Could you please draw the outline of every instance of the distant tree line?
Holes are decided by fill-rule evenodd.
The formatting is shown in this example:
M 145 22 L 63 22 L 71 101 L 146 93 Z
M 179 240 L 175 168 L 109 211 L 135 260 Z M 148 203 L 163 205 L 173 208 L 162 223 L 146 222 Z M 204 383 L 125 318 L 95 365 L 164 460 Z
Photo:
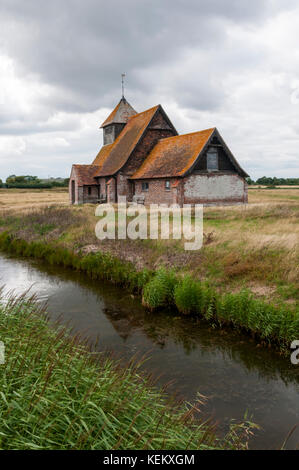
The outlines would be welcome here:
M 25 175 L 20 176 L 12 175 L 7 178 L 4 184 L 0 178 L 0 187 L 13 188 L 43 188 L 48 189 L 56 187 L 67 187 L 69 183 L 69 178 L 57 178 L 39 179 L 37 176 Z M 258 185 L 269 186 L 286 185 L 291 186 L 295 185 L 299 185 L 299 178 L 285 178 L 269 177 L 263 176 L 255 181 L 249 177 L 246 180 L 249 185 Z
M 56 187 L 67 187 L 69 183 L 69 178 L 56 178 L 40 179 L 36 176 L 27 175 L 15 176 L 17 175 L 12 175 L 7 178 L 4 184 L 0 178 L 0 187 L 11 188 L 19 188 L 48 189 Z
M 260 185 L 269 186 L 286 185 L 291 186 L 295 185 L 299 185 L 299 178 L 285 178 L 269 177 L 263 176 L 255 181 L 250 178 L 246 179 L 248 184 L 251 185 Z

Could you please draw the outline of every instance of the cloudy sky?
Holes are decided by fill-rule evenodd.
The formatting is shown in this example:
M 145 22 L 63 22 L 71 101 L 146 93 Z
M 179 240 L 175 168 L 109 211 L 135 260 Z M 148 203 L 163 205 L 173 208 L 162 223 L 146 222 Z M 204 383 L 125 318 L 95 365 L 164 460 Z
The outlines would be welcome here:
M 264 176 L 299 177 L 299 5 L 297 0 L 53 0 L 0 0 L 0 178 L 4 179 L 11 174 L 33 174 L 41 177 L 54 176 L 68 177 L 72 163 L 90 163 L 102 144 L 102 133 L 98 127 L 121 97 L 120 74 L 126 72 L 126 98 L 138 112 L 161 103 L 180 134 L 216 126 L 243 167 L 254 178 Z

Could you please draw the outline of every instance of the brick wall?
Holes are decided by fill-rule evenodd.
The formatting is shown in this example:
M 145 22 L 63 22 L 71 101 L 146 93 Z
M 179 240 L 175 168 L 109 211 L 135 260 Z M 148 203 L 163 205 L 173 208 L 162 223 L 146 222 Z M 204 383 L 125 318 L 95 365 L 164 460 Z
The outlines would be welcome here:
M 83 186 L 83 203 L 97 203 L 98 201 L 98 186 L 93 185 L 91 186 Z M 90 192 L 89 190 L 90 188 Z
M 122 172 L 119 172 L 117 175 L 117 194 L 123 196 L 128 196 L 128 176 Z
M 159 111 L 154 117 L 151 122 L 150 125 L 150 129 L 152 129 L 156 128 L 162 130 L 162 129 L 166 130 L 173 130 L 172 128 L 164 117 L 164 115 Z
M 98 201 L 98 185 L 83 186 L 79 186 L 77 178 L 73 168 L 70 176 L 69 187 L 69 203 L 72 204 L 97 203 Z M 72 187 L 74 181 L 74 202 L 72 195 Z M 90 195 L 88 189 L 90 186 Z
M 170 190 L 165 190 L 165 179 L 141 180 L 134 181 L 134 194 L 137 196 L 143 196 L 145 205 L 154 204 L 191 204 L 218 205 L 248 203 L 248 187 L 245 179 L 236 174 L 212 174 L 192 174 L 183 179 L 169 179 L 170 183 Z M 116 180 L 112 177 L 107 183 L 106 187 L 106 178 L 100 178 L 101 190 L 101 194 L 104 195 L 107 188 L 107 202 L 116 203 L 115 196 L 116 183 L 118 195 L 125 195 L 128 201 L 132 201 L 133 191 L 133 184 L 128 179 L 127 175 L 119 173 Z M 88 186 L 78 186 L 76 179 L 72 172 L 69 187 L 70 203 L 72 203 L 71 190 L 71 186 L 73 179 L 75 182 L 75 204 L 90 203 L 98 203 L 98 185 L 90 186 L 90 195 L 88 190 Z M 142 182 L 148 181 L 149 186 L 147 191 L 142 190 Z
M 104 177 L 100 178 L 98 178 L 98 183 L 100 186 L 100 194 L 101 198 L 105 199 L 107 195 L 106 184 L 106 178 Z
M 172 130 L 150 129 L 145 132 L 145 133 L 140 142 L 136 147 L 132 153 L 128 161 L 124 167 L 123 166 L 122 172 L 130 176 L 139 168 L 155 145 L 159 141 L 157 140 L 172 136 L 174 135 Z
M 130 157 L 128 161 L 123 168 L 122 171 L 123 174 L 130 176 L 139 168 L 146 158 L 150 152 L 156 144 L 158 140 L 176 135 L 174 130 L 170 126 L 164 117 L 161 112 L 158 112 L 153 119 L 145 133 L 139 143 L 135 148 Z
M 177 188 L 172 185 L 175 180 L 171 179 L 171 189 L 166 191 L 165 186 L 165 179 L 155 179 L 151 180 L 139 180 L 135 181 L 135 196 L 144 196 L 145 200 L 144 201 L 145 205 L 154 204 L 162 204 L 162 203 L 170 205 L 178 203 L 177 198 Z M 149 186 L 147 191 L 142 190 L 142 182 L 148 182 Z
M 247 186 L 245 179 L 236 174 L 231 174 L 211 173 L 206 175 L 192 174 L 184 179 L 184 203 L 195 204 L 195 203 L 217 205 L 227 204 L 248 203 Z
M 69 203 L 72 204 L 78 204 L 83 203 L 83 189 L 81 190 L 79 190 L 78 182 L 76 177 L 74 168 L 72 168 L 72 169 L 69 182 Z M 74 200 L 73 202 L 72 191 L 72 185 L 74 181 Z
M 115 203 L 116 201 L 116 191 L 115 193 L 116 187 L 116 181 L 113 177 L 107 181 L 107 202 L 110 203 Z
M 239 204 L 248 202 L 247 185 L 245 179 L 236 174 L 217 174 L 203 175 L 193 174 L 183 179 L 170 179 L 171 186 L 171 190 L 165 190 L 165 179 L 143 180 L 135 181 L 135 195 L 145 197 L 145 206 L 153 203 L 160 204 L 164 203 L 169 205 L 176 204 L 182 205 L 187 204 L 222 205 Z M 149 186 L 148 191 L 142 190 L 142 182 L 148 181 Z
M 77 193 L 78 195 L 77 204 L 82 204 L 84 203 L 83 188 L 82 186 L 79 187 L 78 185 L 78 193 Z

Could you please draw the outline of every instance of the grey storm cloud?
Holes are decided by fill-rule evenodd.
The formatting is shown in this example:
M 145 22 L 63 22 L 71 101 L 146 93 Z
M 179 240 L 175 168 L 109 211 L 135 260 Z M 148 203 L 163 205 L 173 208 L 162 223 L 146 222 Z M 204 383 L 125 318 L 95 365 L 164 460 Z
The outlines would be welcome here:
M 169 1 L 153 0 L 112 0 L 108 2 L 95 0 L 52 0 L 48 3 L 37 0 L 2 0 L 0 4 L 1 24 L 2 33 L 0 47 L 17 59 L 17 65 L 23 73 L 36 73 L 42 81 L 56 87 L 58 92 L 51 95 L 45 104 L 69 111 L 91 111 L 100 106 L 111 105 L 119 90 L 119 76 L 122 71 L 130 71 L 130 87 L 137 92 L 148 92 L 147 87 L 155 88 L 159 79 L 159 73 L 154 83 L 149 84 L 142 77 L 148 68 L 175 62 L 179 68 L 180 59 L 185 50 L 203 48 L 211 50 L 225 41 L 226 30 L 225 23 L 230 22 L 245 24 L 258 21 L 266 16 L 270 1 L 264 0 L 248 2 L 248 0 L 173 0 Z M 190 93 L 195 90 L 194 83 L 189 91 L 180 94 L 180 104 L 190 105 Z M 205 106 L 215 106 L 216 97 L 211 100 L 204 99 L 197 101 Z M 183 87 L 185 81 L 183 76 L 177 90 Z M 200 68 L 200 64 L 195 64 L 194 73 Z M 220 100 L 219 91 L 216 99 Z M 199 84 L 197 88 L 198 94 L 200 90 Z
M 295 0 L 60 0 L 0 0 L 0 178 L 8 174 L 39 171 L 39 175 L 67 176 L 71 163 L 89 163 L 97 152 L 100 144 L 99 124 L 120 98 L 120 74 L 126 71 L 126 96 L 138 112 L 161 102 L 180 133 L 216 125 L 232 145 L 237 157 L 259 172 L 271 164 L 268 173 L 287 166 L 297 168 L 296 155 L 299 141 L 296 104 L 291 106 L 292 81 L 297 79 L 296 46 L 297 26 L 290 28 L 283 16 L 299 6 Z M 279 50 L 280 45 L 289 33 L 291 43 L 286 43 L 285 50 Z M 249 138 L 252 132 L 256 133 L 254 143 Z M 273 158 L 273 151 L 277 151 L 277 157 Z

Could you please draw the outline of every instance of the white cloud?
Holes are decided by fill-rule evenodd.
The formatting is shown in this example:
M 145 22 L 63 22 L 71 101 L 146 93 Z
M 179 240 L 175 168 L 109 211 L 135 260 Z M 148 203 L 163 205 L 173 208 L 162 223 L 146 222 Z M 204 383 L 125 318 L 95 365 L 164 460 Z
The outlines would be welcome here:
M 90 163 L 103 142 L 99 126 L 120 98 L 120 72 L 127 71 L 127 98 L 139 112 L 160 102 L 179 132 L 189 132 L 213 126 L 217 127 L 246 171 L 254 178 L 264 175 L 299 176 L 298 146 L 299 142 L 299 66 L 298 28 L 299 8 L 294 1 L 262 0 L 254 2 L 229 0 L 150 1 L 141 4 L 137 0 L 102 2 L 87 0 L 83 3 L 76 0 L 44 2 L 37 0 L 1 0 L 0 11 L 0 176 L 4 180 L 10 173 L 67 176 L 72 163 Z

